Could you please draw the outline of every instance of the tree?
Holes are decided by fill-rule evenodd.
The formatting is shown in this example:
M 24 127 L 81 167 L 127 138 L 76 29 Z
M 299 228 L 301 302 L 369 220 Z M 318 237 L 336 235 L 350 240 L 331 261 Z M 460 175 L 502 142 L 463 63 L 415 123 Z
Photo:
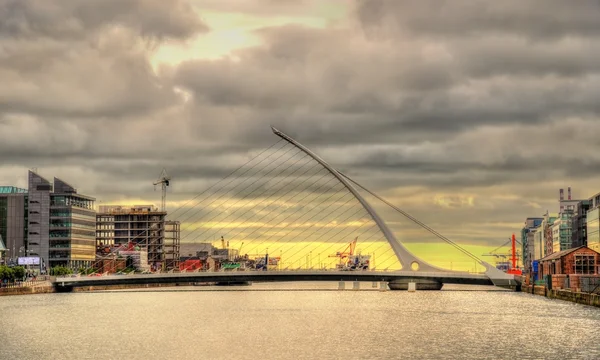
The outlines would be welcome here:
M 25 276 L 25 269 L 21 266 L 16 266 L 12 268 L 12 270 L 14 274 L 14 279 L 17 280 L 22 280 Z
M 51 274 L 55 276 L 63 276 L 72 274 L 74 272 L 69 268 L 61 266 L 56 266 L 51 269 Z
M 0 268 L 0 280 L 5 281 L 13 281 L 14 279 L 14 271 L 10 267 L 3 265 L 1 265 Z

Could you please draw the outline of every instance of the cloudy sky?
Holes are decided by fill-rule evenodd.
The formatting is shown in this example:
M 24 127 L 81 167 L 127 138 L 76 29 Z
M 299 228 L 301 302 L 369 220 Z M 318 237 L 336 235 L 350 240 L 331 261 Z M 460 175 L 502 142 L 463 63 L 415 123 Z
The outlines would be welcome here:
M 0 184 L 26 186 L 26 170 L 34 167 L 46 178 L 60 177 L 103 203 L 160 203 L 160 195 L 151 185 L 164 167 L 173 178 L 168 197 L 171 211 L 224 176 L 229 172 L 278 140 L 268 128 L 272 124 L 304 143 L 345 173 L 461 244 L 496 247 L 518 230 L 526 217 L 557 210 L 558 188 L 572 186 L 574 197 L 588 197 L 600 191 L 600 116 L 600 4 L 594 0 L 567 1 L 555 0 L 524 1 L 277 0 L 0 0 Z

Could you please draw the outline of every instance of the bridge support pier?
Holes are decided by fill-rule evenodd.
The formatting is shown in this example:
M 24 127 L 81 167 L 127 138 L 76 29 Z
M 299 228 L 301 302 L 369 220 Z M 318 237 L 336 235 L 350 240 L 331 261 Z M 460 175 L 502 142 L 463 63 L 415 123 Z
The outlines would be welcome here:
M 54 288 L 57 293 L 64 293 L 73 292 L 73 286 L 69 286 L 67 285 L 65 286 L 58 283 L 54 283 Z
M 416 290 L 439 290 L 443 287 L 442 283 L 434 280 L 415 278 L 407 278 L 403 279 L 392 280 L 388 284 L 390 290 L 409 290 L 409 283 L 414 283 Z

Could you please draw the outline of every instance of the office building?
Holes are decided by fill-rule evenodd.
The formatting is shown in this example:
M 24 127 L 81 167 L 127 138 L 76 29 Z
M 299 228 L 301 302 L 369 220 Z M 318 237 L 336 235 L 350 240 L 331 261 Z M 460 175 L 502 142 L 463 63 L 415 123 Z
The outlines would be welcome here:
M 8 186 L 0 187 L 0 233 L 5 240 L 11 260 L 21 256 L 40 257 L 40 271 L 45 272 L 49 268 L 60 265 L 74 268 L 90 266 L 95 257 L 95 223 L 94 198 L 79 194 L 75 188 L 62 180 L 55 177 L 53 183 L 33 171 L 28 171 L 28 190 Z
M 582 246 L 587 246 L 587 212 L 591 209 L 592 201 L 590 200 L 581 200 L 577 205 L 571 219 L 572 236 L 571 237 L 571 248 L 574 248 Z
M 534 246 L 534 234 L 537 228 L 542 224 L 543 218 L 527 218 L 525 222 L 524 226 L 521 231 L 522 257 L 522 261 L 525 273 L 531 271 L 531 261 L 533 260 Z
M 0 236 L 6 249 L 3 253 L 3 257 L 7 259 L 7 264 L 10 259 L 15 260 L 19 255 L 24 256 L 23 251 L 25 248 L 27 237 L 27 190 L 12 186 L 0 186 Z
M 96 248 L 95 243 L 96 213 L 94 209 L 95 199 L 78 193 L 74 187 L 58 178 L 54 178 L 53 193 L 50 194 L 49 233 L 49 247 L 50 267 L 59 266 L 66 266 L 74 268 L 90 267 L 95 259 Z
M 587 247 L 597 252 L 600 252 L 600 207 L 595 207 L 587 212 L 587 221 L 586 225 L 587 237 Z
M 573 212 L 572 208 L 567 209 L 565 208 L 558 216 L 555 220 L 552 225 L 552 252 L 557 253 L 561 251 L 569 249 L 571 247 L 572 239 L 571 229 Z

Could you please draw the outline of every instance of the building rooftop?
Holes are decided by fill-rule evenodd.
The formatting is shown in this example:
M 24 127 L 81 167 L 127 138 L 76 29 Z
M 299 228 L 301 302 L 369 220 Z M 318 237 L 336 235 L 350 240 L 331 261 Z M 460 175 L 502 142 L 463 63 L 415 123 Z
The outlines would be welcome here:
M 98 214 L 160 214 L 166 214 L 166 212 L 159 211 L 159 209 L 152 205 L 136 205 L 132 206 L 120 205 L 100 205 L 99 208 Z
M 28 190 L 12 186 L 0 186 L 0 194 L 13 194 L 28 193 Z
M 578 247 L 564 250 L 556 253 L 551 254 L 539 260 L 540 261 L 544 261 L 557 259 L 569 254 L 575 251 L 584 248 L 588 248 L 585 246 L 582 246 Z

